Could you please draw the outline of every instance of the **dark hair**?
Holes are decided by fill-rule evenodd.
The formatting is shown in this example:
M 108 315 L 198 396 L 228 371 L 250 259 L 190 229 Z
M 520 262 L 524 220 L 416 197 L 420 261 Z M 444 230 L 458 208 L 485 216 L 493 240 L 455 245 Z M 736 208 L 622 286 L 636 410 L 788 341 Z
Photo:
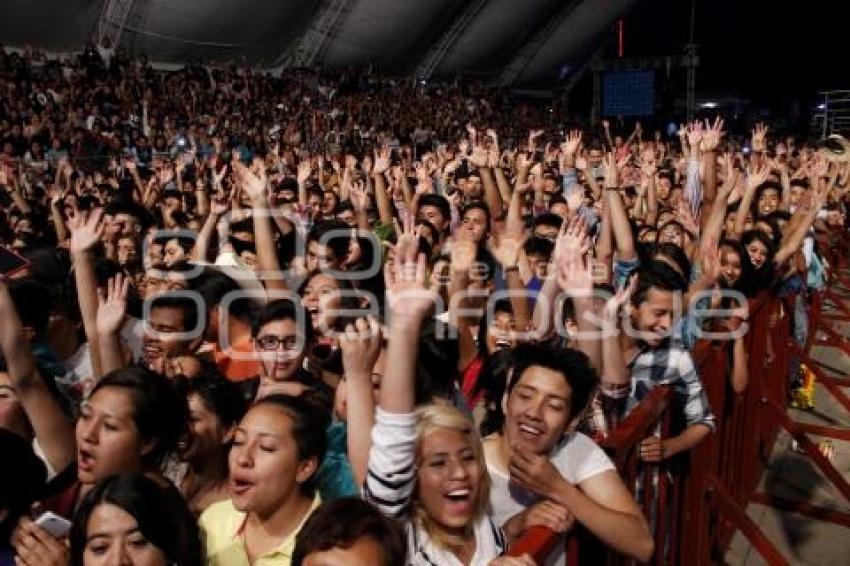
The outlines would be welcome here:
M 687 255 L 681 247 L 672 243 L 668 242 L 655 244 L 652 255 L 653 259 L 659 255 L 671 259 L 678 267 L 681 275 L 687 280 L 690 276 L 692 267 Z
M 21 320 L 22 326 L 32 328 L 36 339 L 45 339 L 48 323 L 52 309 L 52 303 L 49 289 L 41 283 L 29 278 L 22 279 L 11 279 L 8 283 L 9 292 Z
M 297 448 L 297 456 L 299 461 L 304 461 L 312 458 L 316 458 L 316 472 L 300 486 L 302 493 L 310 495 L 314 494 L 319 469 L 323 461 L 327 447 L 326 429 L 330 424 L 330 415 L 328 411 L 305 398 L 281 394 L 272 394 L 258 400 L 249 411 L 262 406 L 270 406 L 283 410 L 292 420 L 292 435 Z
M 656 260 L 652 260 L 648 264 L 637 271 L 637 285 L 632 297 L 632 304 L 637 307 L 646 300 L 649 290 L 653 288 L 664 291 L 673 292 L 685 292 L 687 288 L 686 280 L 668 264 L 664 262 Z
M 771 288 L 776 280 L 775 273 L 775 267 L 773 263 L 776 250 L 774 241 L 766 234 L 759 230 L 748 230 L 743 233 L 741 237 L 740 242 L 744 252 L 741 258 L 742 266 L 744 266 L 745 273 L 749 274 L 742 290 L 746 296 L 752 296 L 760 290 Z M 746 247 L 755 240 L 760 241 L 765 247 L 767 251 L 765 261 L 761 267 L 757 268 L 753 265 Z
M 460 218 L 463 219 L 470 210 L 481 210 L 485 215 L 485 233 L 489 233 L 491 226 L 491 213 L 487 204 L 483 201 L 473 201 L 465 206 L 461 211 Z
M 538 254 L 543 255 L 546 259 L 550 258 L 554 250 L 554 243 L 548 239 L 536 236 L 531 236 L 526 241 L 523 246 L 525 254 L 528 255 Z
M 91 398 L 100 390 L 112 387 L 125 390 L 131 396 L 133 409 L 133 420 L 142 440 L 156 441 L 150 453 L 143 457 L 144 464 L 152 469 L 160 467 L 165 458 L 175 450 L 179 441 L 187 427 L 188 413 L 186 399 L 178 393 L 167 378 L 145 368 L 137 367 L 130 367 L 112 371 L 103 377 L 95 386 L 90 394 Z
M 370 504 L 358 498 L 349 497 L 337 499 L 323 504 L 313 512 L 296 537 L 296 543 L 292 558 L 292 566 L 301 566 L 306 558 L 312 553 L 325 551 L 335 548 L 349 548 L 362 538 L 369 538 L 381 549 L 382 561 L 374 566 L 393 566 L 406 564 L 407 544 L 403 532 L 398 524 L 385 516 L 377 509 Z
M 193 330 L 197 327 L 199 318 L 198 305 L 194 299 L 182 294 L 177 295 L 172 292 L 167 292 L 151 299 L 150 308 L 151 313 L 154 309 L 165 308 L 173 308 L 181 311 L 183 315 L 183 328 L 185 332 L 189 332 Z
M 191 280 L 190 288 L 202 297 L 207 310 L 219 305 L 228 294 L 241 292 L 241 288 L 237 281 L 221 271 L 212 267 L 206 267 L 199 275 Z M 256 301 L 249 297 L 241 297 L 236 300 L 230 301 L 228 305 L 227 314 L 243 321 L 249 321 L 256 315 L 258 308 Z
M 303 326 L 300 330 L 304 333 L 305 343 L 309 346 L 313 341 L 313 330 L 311 316 L 309 312 L 299 303 L 295 302 L 290 299 L 281 299 L 275 301 L 269 302 L 260 312 L 252 325 L 252 338 L 257 337 L 262 327 L 272 322 L 283 320 L 292 320 L 298 326 L 298 321 L 303 321 Z
M 563 218 L 555 213 L 545 212 L 536 216 L 533 220 L 532 225 L 532 229 L 541 226 L 551 226 L 560 229 L 563 222 Z
M 204 371 L 193 378 L 184 380 L 182 384 L 185 391 L 187 400 L 193 394 L 198 396 L 209 410 L 216 414 L 224 427 L 229 427 L 237 423 L 245 414 L 247 407 L 239 386 L 215 371 Z
M 338 261 L 344 260 L 348 253 L 350 242 L 351 227 L 344 223 L 338 220 L 328 220 L 317 223 L 313 226 L 308 234 L 307 243 L 315 241 L 329 247 Z
M 0 450 L 7 464 L 0 466 L 0 483 L 3 487 L 0 491 L 0 509 L 6 510 L 6 515 L 0 522 L 0 547 L 8 546 L 10 537 L 20 517 L 28 511 L 31 504 L 39 499 L 45 484 L 47 472 L 43 462 L 33 451 L 31 442 L 8 430 L 0 428 Z
M 533 366 L 540 366 L 562 374 L 572 390 L 569 419 L 571 421 L 584 410 L 589 401 L 590 397 L 598 382 L 598 377 L 588 358 L 583 352 L 570 348 L 557 348 L 540 344 L 522 344 L 511 350 L 511 371 L 507 381 L 506 392 L 509 396 L 526 371 Z
M 487 346 L 487 339 L 489 332 L 489 327 L 487 323 L 487 316 L 485 315 L 481 320 L 478 326 L 478 333 L 477 338 L 478 352 L 479 356 L 485 357 L 488 355 Z M 504 297 L 494 301 L 492 308 L 492 313 L 495 317 L 495 313 L 505 313 L 513 315 L 513 309 L 509 298 Z
M 88 539 L 88 523 L 97 507 L 106 504 L 117 506 L 134 518 L 142 535 L 165 555 L 169 563 L 179 566 L 200 566 L 202 562 L 201 544 L 197 525 L 183 498 L 172 488 L 162 488 L 152 480 L 140 474 L 125 474 L 111 477 L 101 482 L 87 494 L 74 516 L 73 524 L 69 536 L 71 549 L 70 566 L 82 566 L 85 547 Z
M 437 194 L 430 193 L 421 196 L 418 203 L 419 210 L 420 209 L 425 206 L 431 206 L 439 209 L 440 213 L 445 221 L 451 219 L 451 209 L 448 200 L 444 197 Z
M 507 380 L 514 363 L 512 350 L 504 349 L 495 352 L 485 358 L 472 391 L 470 395 L 474 396 L 483 390 L 484 396 L 485 415 L 480 426 L 480 432 L 482 437 L 501 431 L 504 424 L 504 414 L 501 407 L 501 403 L 507 386 Z
M 313 270 L 305 276 L 297 292 L 298 296 L 303 299 L 307 286 L 312 279 L 319 275 L 325 275 L 334 280 L 343 294 L 340 298 L 339 310 L 350 310 L 355 311 L 360 309 L 360 294 L 348 278 L 338 278 L 331 275 L 320 270 Z M 333 326 L 333 330 L 343 331 L 348 323 L 353 323 L 357 317 L 343 314 L 337 318 L 336 322 Z

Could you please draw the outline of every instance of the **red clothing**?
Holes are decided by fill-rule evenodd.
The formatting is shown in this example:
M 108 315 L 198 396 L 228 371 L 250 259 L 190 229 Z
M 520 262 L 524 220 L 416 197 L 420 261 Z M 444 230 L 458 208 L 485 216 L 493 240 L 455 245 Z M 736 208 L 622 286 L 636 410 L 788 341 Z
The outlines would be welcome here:
M 226 351 L 220 350 L 219 345 L 216 343 L 213 353 L 214 362 L 220 371 L 231 381 L 242 381 L 256 377 L 260 374 L 260 366 L 259 361 L 254 358 L 254 350 L 249 336 L 246 336 L 234 342 Z M 231 354 L 236 354 L 232 358 Z
M 476 386 L 484 362 L 483 358 L 479 356 L 474 359 L 466 368 L 463 373 L 462 384 L 462 391 L 469 408 L 473 409 L 481 399 L 484 393 L 483 389 L 478 390 L 473 396 L 473 392 Z

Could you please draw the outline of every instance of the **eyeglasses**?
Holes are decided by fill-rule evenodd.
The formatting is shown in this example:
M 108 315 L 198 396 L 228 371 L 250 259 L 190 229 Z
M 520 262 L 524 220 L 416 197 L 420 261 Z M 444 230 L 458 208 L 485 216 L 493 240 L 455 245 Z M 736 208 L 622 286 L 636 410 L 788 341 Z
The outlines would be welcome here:
M 282 345 L 285 352 L 298 350 L 301 345 L 297 336 L 289 336 L 280 338 L 272 335 L 268 335 L 266 336 L 258 337 L 256 340 L 256 344 L 259 349 L 265 351 L 277 351 Z

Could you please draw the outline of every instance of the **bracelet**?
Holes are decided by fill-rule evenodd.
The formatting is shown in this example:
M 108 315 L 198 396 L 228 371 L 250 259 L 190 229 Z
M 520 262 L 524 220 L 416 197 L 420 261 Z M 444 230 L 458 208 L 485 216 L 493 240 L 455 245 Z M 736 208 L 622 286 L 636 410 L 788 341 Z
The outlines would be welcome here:
M 508 273 L 506 272 L 515 271 L 519 272 L 519 266 L 516 264 L 509 266 L 503 266 L 503 272 Z

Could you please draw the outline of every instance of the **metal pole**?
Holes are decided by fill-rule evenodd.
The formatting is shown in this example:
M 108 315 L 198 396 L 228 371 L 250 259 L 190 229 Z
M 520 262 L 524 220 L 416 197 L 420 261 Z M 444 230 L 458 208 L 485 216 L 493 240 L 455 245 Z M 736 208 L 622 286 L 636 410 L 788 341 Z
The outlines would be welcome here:
M 687 78 L 686 107 L 687 120 L 691 121 L 693 117 L 695 106 L 696 63 L 696 45 L 694 41 L 697 0 L 691 0 L 691 12 L 689 30 L 689 41 L 686 47 L 687 61 Z
M 824 101 L 823 124 L 823 133 L 822 137 L 826 138 L 829 132 L 828 127 L 829 98 L 829 94 L 827 91 L 824 95 Z

